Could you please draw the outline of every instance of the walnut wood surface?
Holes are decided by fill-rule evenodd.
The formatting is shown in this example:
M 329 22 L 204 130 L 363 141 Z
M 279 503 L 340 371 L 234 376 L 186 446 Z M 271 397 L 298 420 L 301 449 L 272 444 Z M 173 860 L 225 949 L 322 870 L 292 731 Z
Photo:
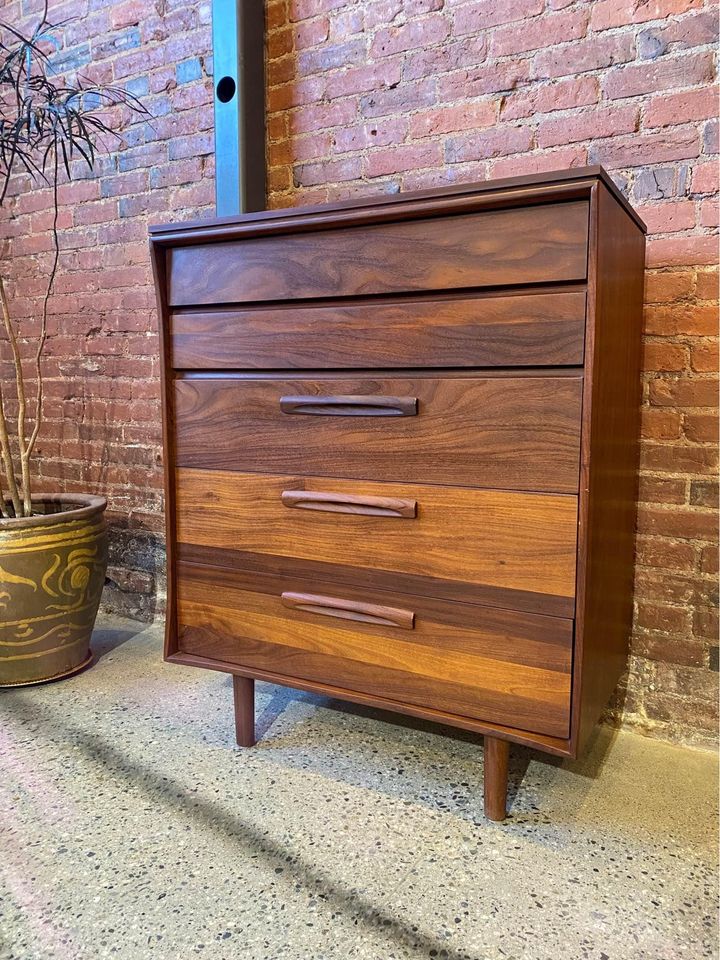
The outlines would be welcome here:
M 586 742 L 626 666 L 632 620 L 636 506 L 637 502 L 641 388 L 641 341 L 645 237 L 603 185 L 598 184 L 593 225 L 593 291 L 584 410 L 583 460 L 581 488 L 579 593 L 577 598 L 578 648 L 574 693 L 573 752 L 577 752 Z
M 425 194 L 259 214 L 156 230 L 151 241 L 163 348 L 163 408 L 168 528 L 168 611 L 165 648 L 168 659 L 291 685 L 444 722 L 567 756 L 576 756 L 623 669 L 630 621 L 633 529 L 636 490 L 639 341 L 643 252 L 642 223 L 602 170 L 590 169 L 450 188 Z M 430 572 L 406 546 L 407 570 L 371 560 L 368 538 L 347 544 L 345 558 L 325 555 L 322 541 L 312 556 L 299 558 L 281 547 L 282 535 L 274 529 L 272 551 L 262 552 L 242 537 L 225 537 L 222 545 L 178 539 L 188 501 L 183 478 L 198 469 L 177 469 L 176 442 L 185 429 L 177 385 L 210 371 L 228 371 L 223 380 L 252 379 L 265 383 L 284 375 L 292 398 L 310 382 L 345 381 L 351 395 L 360 383 L 402 380 L 536 380 L 538 365 L 555 365 L 548 374 L 559 382 L 567 372 L 583 391 L 579 467 L 579 523 L 576 602 L 564 573 L 559 593 L 542 584 L 543 536 L 526 539 L 527 576 L 519 576 L 519 545 L 507 571 L 501 561 L 484 569 L 485 529 L 473 520 L 473 530 L 432 541 Z M 288 673 L 288 662 L 268 659 L 265 666 L 238 664 L 230 635 L 212 636 L 212 650 L 195 653 L 180 648 L 192 630 L 199 649 L 206 643 L 207 625 L 178 628 L 177 578 L 189 562 L 208 599 L 216 586 L 269 597 L 279 581 L 281 589 L 393 606 L 473 632 L 483 623 L 483 658 L 504 660 L 503 642 L 513 641 L 513 662 L 572 676 L 572 714 L 558 735 L 540 732 L 510 710 L 505 721 L 461 714 L 442 687 L 439 703 L 407 699 L 391 668 L 379 668 L 391 688 L 349 686 L 344 668 L 314 679 Z M 342 477 L 345 490 L 385 496 L 409 485 L 472 495 L 475 479 L 429 480 L 427 474 L 398 476 L 413 454 L 404 450 L 381 473 Z M 267 472 L 284 488 L 308 478 L 307 461 L 292 467 L 263 459 L 256 469 L 222 463 L 220 472 L 244 483 Z M 516 497 L 540 460 L 552 461 L 539 444 L 500 479 L 482 479 L 497 489 L 482 492 Z M 470 416 L 461 430 L 417 455 L 436 462 L 475 429 Z M 491 546 L 499 543 L 500 513 L 511 538 L 517 533 L 514 512 L 494 506 L 490 526 Z M 426 519 L 420 498 L 417 520 L 337 516 L 333 520 L 413 527 Z M 283 415 L 291 422 L 370 424 L 368 417 Z M 223 494 L 216 503 L 221 527 L 233 526 L 234 504 Z M 212 454 L 235 443 L 233 428 L 205 444 Z M 418 416 L 376 418 L 376 423 L 423 422 L 423 398 L 418 396 Z M 327 626 L 361 633 L 382 628 L 327 619 Z M 322 491 L 337 465 L 310 475 L 311 488 Z M 540 225 L 557 211 L 571 216 L 556 232 Z M 485 437 L 499 436 L 507 424 L 484 422 Z M 323 514 L 283 508 L 284 515 L 317 520 Z M 260 541 L 259 521 L 250 518 L 241 528 Z M 418 631 L 385 628 L 414 644 Z M 497 450 L 496 464 L 513 455 L 508 445 Z M 558 566 L 551 553 L 561 540 L 550 538 L 550 568 Z M 485 226 L 464 238 L 460 235 L 472 224 Z M 182 291 L 175 307 L 170 306 L 171 291 Z M 316 655 L 324 666 L 336 652 Z M 522 623 L 532 619 L 531 637 Z M 197 272 L 185 277 L 184 263 Z M 582 318 L 587 294 L 586 331 Z
M 319 616 L 326 616 L 366 623 L 404 629 L 414 629 L 415 617 L 414 611 L 380 604 L 339 598 L 334 596 L 301 592 L 283 591 L 280 597 L 283 605 L 295 611 L 301 611 Z
M 320 561 L 336 565 L 394 571 L 436 578 L 456 579 L 460 573 L 466 582 L 571 598 L 575 591 L 577 498 L 573 496 L 478 490 L 406 483 L 375 483 L 313 477 L 268 475 L 184 469 L 177 470 L 177 540 L 202 546 Z M 417 500 L 417 519 L 328 513 L 285 509 L 281 494 L 287 488 Z
M 509 746 L 507 741 L 487 735 L 484 739 L 484 811 L 487 818 L 494 821 L 503 821 L 506 816 L 506 801 L 508 778 Z
M 196 580 L 193 569 L 180 566 L 178 612 L 180 627 L 180 650 L 188 654 L 210 656 L 255 669 L 272 669 L 285 674 L 337 685 L 451 711 L 464 716 L 497 721 L 555 736 L 567 736 L 570 699 L 570 645 L 565 648 L 564 670 L 518 663 L 509 623 L 498 636 L 484 626 L 481 609 L 475 613 L 476 627 L 470 628 L 443 623 L 441 609 L 433 620 L 417 612 L 414 630 L 341 620 L 325 620 L 301 609 L 289 610 L 281 601 L 282 584 L 278 582 L 276 594 L 256 592 L 217 581 L 210 592 L 202 575 Z M 559 646 L 552 645 L 553 656 L 558 656 Z
M 176 427 L 176 463 L 181 466 L 243 471 L 298 472 L 361 479 L 392 479 L 470 486 L 569 493 L 578 491 L 582 377 L 549 377 L 405 378 L 337 379 L 329 375 L 312 379 L 183 379 L 175 381 Z M 311 397 L 335 394 L 367 397 L 392 395 L 417 397 L 416 417 L 340 417 L 288 416 L 279 409 L 282 396 L 293 394 Z
M 170 317 L 173 366 L 182 369 L 326 369 L 348 367 L 506 366 L 569 365 L 582 364 L 585 320 L 585 291 L 581 290 L 478 296 L 452 294 L 337 302 L 311 306 L 293 303 L 273 306 L 174 311 Z
M 255 744 L 255 719 L 254 714 L 255 694 L 255 680 L 248 678 L 234 675 L 233 680 L 234 712 L 235 716 L 236 741 L 239 746 L 250 747 Z
M 586 277 L 587 255 L 588 204 L 581 201 L 413 221 L 285 235 L 173 248 L 168 251 L 169 275 L 168 301 L 171 306 L 254 302 L 363 295 L 577 280 Z

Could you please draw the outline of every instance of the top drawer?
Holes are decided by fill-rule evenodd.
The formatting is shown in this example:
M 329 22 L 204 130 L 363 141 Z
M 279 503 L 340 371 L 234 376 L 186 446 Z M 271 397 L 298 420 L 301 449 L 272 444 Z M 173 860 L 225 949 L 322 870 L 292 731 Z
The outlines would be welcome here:
M 311 299 L 579 280 L 586 278 L 588 231 L 588 203 L 584 201 L 569 202 L 350 228 L 178 247 L 168 251 L 168 303 L 173 306 Z

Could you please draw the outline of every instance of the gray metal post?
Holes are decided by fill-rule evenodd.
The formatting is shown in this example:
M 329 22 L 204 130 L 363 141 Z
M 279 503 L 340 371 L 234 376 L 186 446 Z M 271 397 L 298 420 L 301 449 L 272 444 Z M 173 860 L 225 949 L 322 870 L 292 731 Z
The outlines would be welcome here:
M 264 0 L 212 0 L 216 192 L 216 216 L 226 216 L 265 209 L 266 203 L 265 98 L 264 58 Z

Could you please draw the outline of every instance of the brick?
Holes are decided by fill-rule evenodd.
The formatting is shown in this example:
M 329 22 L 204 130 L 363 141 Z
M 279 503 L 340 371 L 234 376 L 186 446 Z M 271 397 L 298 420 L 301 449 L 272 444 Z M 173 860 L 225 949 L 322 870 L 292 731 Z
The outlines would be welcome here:
M 645 280 L 645 303 L 661 304 L 686 299 L 693 291 L 695 275 L 689 271 L 665 271 L 661 272 L 647 272 Z
M 701 572 L 707 575 L 717 575 L 720 569 L 719 554 L 718 548 L 714 546 L 704 546 L 701 551 L 700 568 Z
M 708 199 L 703 201 L 700 206 L 700 224 L 704 227 L 710 227 L 717 228 L 720 224 L 720 210 L 718 204 L 715 200 Z
M 697 540 L 717 542 L 718 536 L 716 518 L 709 513 L 696 509 L 684 509 L 640 506 L 638 513 L 638 529 L 641 534 L 670 537 L 692 541 Z
M 684 266 L 689 264 L 696 265 L 713 265 L 717 263 L 718 257 L 718 239 L 714 236 L 687 236 L 689 237 L 651 238 L 648 244 L 646 261 L 647 267 Z
M 449 24 L 447 19 L 441 15 L 426 17 L 416 21 L 410 21 L 401 26 L 393 27 L 378 31 L 374 38 L 370 47 L 370 56 L 374 58 L 380 58 L 415 49 L 440 43 L 449 35 Z
M 705 162 L 696 164 L 694 168 L 692 180 L 692 189 L 694 193 L 705 194 L 720 192 L 720 173 L 717 162 Z
M 492 94 L 501 94 L 506 95 L 529 80 L 530 76 L 530 64 L 528 60 L 509 60 L 503 62 L 489 65 L 483 64 L 472 68 L 453 71 L 437 79 L 437 99 L 440 103 Z
M 556 111 L 595 104 L 599 98 L 599 86 L 597 78 L 588 76 L 563 79 L 515 92 L 503 98 L 500 107 L 500 116 L 504 121 L 551 113 Z
M 442 158 L 441 145 L 436 143 L 400 145 L 396 147 L 373 151 L 368 155 L 366 171 L 368 176 L 373 177 L 385 176 L 411 169 L 439 166 Z
M 450 163 L 454 163 L 477 159 L 483 159 L 523 152 L 530 148 L 532 141 L 532 132 L 529 127 L 521 126 L 509 126 L 490 130 L 485 133 L 464 135 L 448 139 L 446 143 L 446 160 Z
M 658 371 L 679 372 L 684 370 L 688 363 L 689 352 L 686 346 L 673 343 L 651 341 L 653 342 L 645 342 L 643 350 L 643 369 L 647 371 Z
M 496 116 L 496 107 L 493 101 L 479 101 L 479 102 L 460 104 L 454 107 L 442 108 L 418 114 L 412 117 L 409 128 L 410 135 L 413 139 L 469 129 L 487 128 L 495 122 Z
M 720 271 L 717 268 L 708 270 L 701 270 L 697 272 L 695 296 L 700 300 L 717 300 L 720 295 Z
M 669 636 L 663 633 L 646 633 L 633 638 L 633 652 L 638 656 L 667 663 L 699 667 L 704 666 L 706 657 L 706 644 L 687 637 Z
M 543 12 L 544 6 L 544 0 L 470 0 L 470 2 L 460 3 L 455 10 L 454 17 L 454 31 L 458 36 L 467 33 L 475 33 L 505 23 L 516 21 L 524 21 Z
M 680 438 L 682 422 L 680 412 L 676 410 L 670 410 L 645 406 L 642 410 L 642 436 L 647 439 L 659 439 L 664 440 Z
M 553 149 L 531 154 L 519 154 L 511 157 L 494 160 L 491 165 L 492 177 L 504 177 L 538 173 L 566 168 L 585 166 L 587 162 L 587 154 L 585 146 L 571 146 L 557 149 Z
M 641 469 L 650 471 L 675 475 L 681 473 L 696 475 L 711 475 L 716 471 L 718 464 L 718 456 L 716 451 L 709 447 L 666 443 L 657 443 L 646 441 L 641 446 Z
M 643 476 L 640 478 L 639 493 L 639 499 L 644 502 L 657 503 L 676 503 L 681 504 L 686 502 L 686 484 L 685 480 L 669 479 L 663 479 L 655 477 Z
M 589 13 L 585 10 L 574 10 L 549 14 L 532 20 L 493 29 L 490 40 L 490 57 L 497 58 L 552 46 L 558 43 L 581 39 L 585 36 Z
M 314 49 L 300 52 L 298 56 L 298 69 L 302 76 L 363 63 L 366 57 L 366 46 L 363 39 L 353 39 L 344 43 L 334 44 L 323 44 Z
M 638 206 L 635 208 L 646 224 L 649 232 L 654 234 L 678 232 L 692 229 L 696 224 L 696 213 L 695 202 L 688 200 L 679 200 L 677 201 Z
M 691 349 L 691 366 L 693 370 L 702 373 L 717 373 L 720 366 L 718 352 L 718 343 L 716 341 L 697 344 L 693 345 Z
M 675 570 L 688 571 L 694 568 L 696 550 L 694 544 L 664 539 L 659 537 L 639 537 L 637 548 L 637 564 L 667 570 Z
M 665 128 L 662 132 L 647 134 L 634 134 L 630 136 L 621 136 L 595 141 L 591 146 L 589 152 L 592 163 L 599 163 L 611 168 L 639 166 L 646 162 L 648 156 L 652 155 L 659 162 L 665 162 L 698 157 L 700 152 L 700 144 L 697 132 L 694 127 Z
M 713 508 L 717 509 L 719 505 L 718 500 L 718 481 L 706 481 L 695 480 L 690 482 L 690 493 L 689 502 L 693 505 Z
M 716 641 L 718 640 L 718 614 L 717 610 L 698 610 L 694 612 L 693 621 L 693 632 L 695 636 L 706 639 Z
M 683 634 L 690 630 L 690 612 L 685 608 L 666 605 L 648 603 L 643 601 L 638 604 L 636 619 L 636 623 L 639 627 L 669 633 Z
M 716 116 L 718 100 L 718 89 L 714 87 L 704 87 L 675 94 L 664 94 L 651 98 L 644 111 L 644 123 L 647 128 L 685 124 L 691 120 L 701 120 Z
M 550 79 L 558 77 L 573 76 L 587 72 L 606 68 L 616 64 L 626 63 L 634 58 L 634 37 L 629 34 L 622 34 L 617 36 L 591 37 L 576 42 L 569 47 L 552 48 L 537 54 L 533 61 L 533 76 L 537 79 Z
M 645 94 L 653 94 L 658 91 L 707 83 L 713 79 L 714 69 L 712 54 L 708 52 L 683 56 L 678 56 L 668 60 L 654 63 L 626 65 L 609 71 L 602 84 L 603 94 L 609 99 L 633 97 Z
M 566 114 L 561 117 L 539 123 L 536 136 L 538 147 L 542 148 L 602 137 L 615 136 L 638 130 L 639 111 L 636 107 L 620 108 L 601 108 L 585 110 L 575 114 Z
M 665 406 L 692 407 L 718 407 L 718 380 L 714 378 L 698 378 L 684 377 L 680 378 L 664 379 L 659 378 L 651 381 L 649 392 L 650 402 L 656 405 Z
M 488 40 L 486 36 L 481 34 L 448 41 L 442 44 L 415 51 L 409 51 L 405 58 L 402 73 L 404 80 L 412 80 L 430 76 L 436 76 L 458 69 L 459 65 L 473 67 L 486 59 Z

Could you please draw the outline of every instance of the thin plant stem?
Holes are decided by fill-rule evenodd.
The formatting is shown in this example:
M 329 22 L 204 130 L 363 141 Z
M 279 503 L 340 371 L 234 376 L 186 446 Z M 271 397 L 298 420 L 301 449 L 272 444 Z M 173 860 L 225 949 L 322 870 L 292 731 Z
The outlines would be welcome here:
M 19 495 L 14 471 L 14 467 L 7 426 L 7 421 L 5 416 L 2 389 L 0 385 L 0 451 L 7 479 L 9 492 L 16 518 L 23 515 L 21 501 Z
M 26 450 L 25 426 L 26 414 L 26 398 L 23 369 L 16 334 L 11 320 L 7 296 L 2 276 L 0 276 L 0 300 L 2 307 L 2 317 L 8 341 L 10 345 L 13 359 L 18 406 L 17 423 L 17 438 L 21 462 Z M 26 510 L 29 494 L 24 475 L 21 481 L 21 488 L 20 493 Z
M 58 229 L 59 206 L 58 201 L 58 156 L 56 142 L 54 155 L 53 198 L 53 222 L 52 226 L 53 248 L 53 260 L 43 300 L 41 330 L 35 356 L 36 386 L 36 410 L 35 423 L 30 438 L 21 454 L 22 481 L 25 498 L 24 507 L 26 516 L 30 516 L 32 511 L 30 468 L 30 461 L 42 423 L 42 413 L 44 389 L 41 360 L 47 338 L 48 316 L 48 307 L 58 267 L 60 252 Z

